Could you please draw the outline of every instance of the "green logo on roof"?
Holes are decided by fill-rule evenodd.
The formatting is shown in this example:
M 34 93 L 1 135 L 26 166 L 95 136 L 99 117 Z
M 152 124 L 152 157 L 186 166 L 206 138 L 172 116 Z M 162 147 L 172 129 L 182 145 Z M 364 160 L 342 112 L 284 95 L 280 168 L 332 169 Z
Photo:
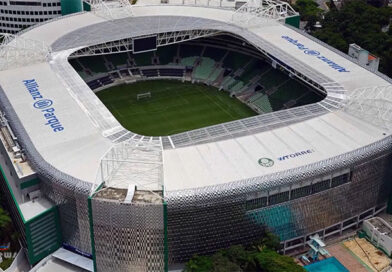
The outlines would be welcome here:
M 264 167 L 272 167 L 274 165 L 274 161 L 272 159 L 268 158 L 260 158 L 258 161 L 259 165 L 260 165 Z

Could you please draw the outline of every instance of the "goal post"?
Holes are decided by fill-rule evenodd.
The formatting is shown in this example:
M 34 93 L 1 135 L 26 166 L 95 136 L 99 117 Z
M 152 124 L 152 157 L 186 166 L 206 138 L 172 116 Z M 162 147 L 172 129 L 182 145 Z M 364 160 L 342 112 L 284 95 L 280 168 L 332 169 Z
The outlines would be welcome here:
M 142 99 L 149 98 L 151 98 L 151 92 L 144 92 L 146 93 L 141 93 L 137 94 L 137 99 L 138 101 Z

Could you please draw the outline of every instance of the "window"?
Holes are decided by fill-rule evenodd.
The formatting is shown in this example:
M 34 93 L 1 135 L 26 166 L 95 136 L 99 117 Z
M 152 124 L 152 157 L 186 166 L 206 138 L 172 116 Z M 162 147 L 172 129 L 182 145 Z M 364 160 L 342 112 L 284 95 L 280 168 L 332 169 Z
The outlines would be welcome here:
M 272 195 L 269 196 L 269 205 L 272 205 L 284 202 L 289 200 L 289 191 L 285 191 L 287 192 L 283 192 Z
M 267 197 L 262 197 L 260 198 L 253 199 L 251 200 L 247 200 L 246 203 L 246 210 L 251 210 L 260 208 L 268 206 L 267 205 Z
M 302 197 L 308 196 L 308 195 L 312 194 L 312 185 L 307 185 L 309 186 L 305 186 L 291 190 L 291 199 L 296 199 Z
M 320 192 L 326 190 L 330 188 L 330 179 L 326 180 L 319 182 L 313 184 L 312 187 L 312 194 Z
M 349 180 L 349 173 L 348 173 L 332 178 L 332 187 L 336 187 L 343 184 L 348 182 Z

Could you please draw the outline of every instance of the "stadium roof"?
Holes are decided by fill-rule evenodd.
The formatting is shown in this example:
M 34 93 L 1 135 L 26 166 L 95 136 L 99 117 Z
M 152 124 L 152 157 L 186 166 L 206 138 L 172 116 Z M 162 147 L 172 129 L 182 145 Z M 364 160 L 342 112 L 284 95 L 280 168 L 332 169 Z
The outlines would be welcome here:
M 20 121 L 36 150 L 47 163 L 68 175 L 95 185 L 105 180 L 113 187 L 127 188 L 130 183 L 149 189 L 158 190 L 163 184 L 168 192 L 250 179 L 285 171 L 347 153 L 381 140 L 390 134 L 390 124 L 370 121 L 386 117 L 379 112 L 371 110 L 378 105 L 366 102 L 377 98 L 376 91 L 365 97 L 357 95 L 365 86 L 373 90 L 390 84 L 386 79 L 357 65 L 352 60 L 276 20 L 264 19 L 256 24 L 233 21 L 235 11 L 230 9 L 167 5 L 135 6 L 131 15 L 109 17 L 101 13 L 82 13 L 45 23 L 23 33 L 7 45 L 7 50 L 35 52 L 38 58 L 29 58 L 29 54 L 19 54 L 17 67 L 9 66 L 0 71 L 0 88 L 5 94 L 16 114 L 18 120 L 11 120 L 11 125 L 18 127 L 15 123 Z M 244 38 L 259 49 L 298 71 L 326 89 L 327 98 L 319 103 L 299 108 L 259 116 L 167 137 L 147 137 L 126 131 L 98 99 L 67 61 L 71 54 L 84 47 L 106 42 L 160 32 L 185 30 L 190 29 L 212 29 L 232 33 Z M 260 158 L 273 159 L 274 165 L 266 168 L 259 163 Z M 38 44 L 19 46 L 18 40 L 35 40 Z M 389 112 L 390 95 L 381 99 L 389 101 L 383 108 Z M 50 48 L 49 61 L 45 61 L 45 48 Z M 380 93 L 391 93 L 391 89 L 383 88 Z M 43 105 L 35 102 L 46 99 Z M 32 87 L 36 82 L 39 87 Z M 364 104 L 369 108 L 364 111 Z M 55 111 L 47 111 L 48 107 Z

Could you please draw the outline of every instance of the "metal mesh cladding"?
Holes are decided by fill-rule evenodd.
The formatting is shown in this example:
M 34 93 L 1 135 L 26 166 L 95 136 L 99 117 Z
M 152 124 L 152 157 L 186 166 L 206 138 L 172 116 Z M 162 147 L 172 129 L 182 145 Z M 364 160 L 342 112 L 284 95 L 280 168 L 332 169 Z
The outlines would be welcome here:
M 23 148 L 33 168 L 37 173 L 42 181 L 41 188 L 46 197 L 59 206 L 60 215 L 64 242 L 85 252 L 91 253 L 91 248 L 90 235 L 88 225 L 88 218 L 87 199 L 91 188 L 91 184 L 75 178 L 58 170 L 44 160 L 41 155 L 36 149 L 4 92 L 0 86 L 0 107 L 6 114 L 7 119 L 9 120 L 14 132 Z
M 250 243 L 261 236 L 263 232 L 263 226 L 266 225 L 283 240 L 285 240 L 316 231 L 349 218 L 386 201 L 391 191 L 391 185 L 387 182 L 392 176 L 389 167 L 391 163 L 390 149 L 377 148 L 370 152 L 370 146 L 364 154 L 357 153 L 357 157 L 346 160 L 340 160 L 341 164 L 323 165 L 320 169 L 314 168 L 316 174 L 305 171 L 298 177 L 291 172 L 291 181 L 296 183 L 310 179 L 321 177 L 327 173 L 331 174 L 349 166 L 352 172 L 351 181 L 342 185 L 308 196 L 263 208 L 247 211 L 246 205 L 247 195 L 253 192 L 267 192 L 272 190 L 277 191 L 277 185 L 283 186 L 286 181 L 286 189 L 290 184 L 290 175 L 275 181 L 271 178 L 268 182 L 261 184 L 254 181 L 240 188 L 237 183 L 228 184 L 225 191 L 222 185 L 217 191 L 216 188 L 204 188 L 205 191 L 192 191 L 167 193 L 168 211 L 168 221 L 169 257 L 171 263 L 182 262 L 197 254 L 211 253 L 221 248 L 236 244 Z
M 97 198 L 92 198 L 92 204 L 93 224 L 97 269 L 99 271 L 111 271 L 114 267 L 117 272 L 134 271 L 164 271 L 164 223 L 163 204 L 139 204 L 135 203 L 129 204 L 120 203 L 116 201 L 110 201 Z

